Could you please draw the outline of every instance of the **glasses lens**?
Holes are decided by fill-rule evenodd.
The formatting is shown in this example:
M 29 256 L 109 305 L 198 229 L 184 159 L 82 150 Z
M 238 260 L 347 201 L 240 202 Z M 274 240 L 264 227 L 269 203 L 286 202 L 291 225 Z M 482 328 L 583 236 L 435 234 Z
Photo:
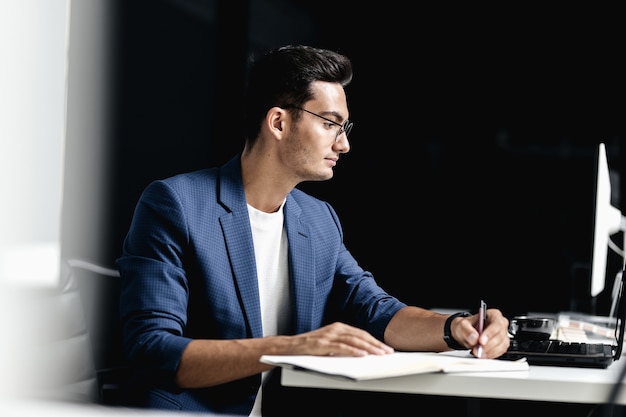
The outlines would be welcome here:
M 342 133 L 345 133 L 346 137 L 347 138 L 352 128 L 353 124 L 353 123 L 348 120 L 347 119 L 339 129 L 338 129 L 335 141 L 338 141 Z
M 344 128 L 343 128 L 345 132 L 346 136 L 347 137 L 348 137 L 353 126 L 353 123 L 346 120 L 346 122 L 344 124 Z

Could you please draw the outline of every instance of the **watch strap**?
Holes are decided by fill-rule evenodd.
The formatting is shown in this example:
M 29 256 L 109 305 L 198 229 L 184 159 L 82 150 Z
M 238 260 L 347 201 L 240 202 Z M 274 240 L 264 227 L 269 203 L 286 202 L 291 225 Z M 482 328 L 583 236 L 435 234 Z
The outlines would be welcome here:
M 449 316 L 446 320 L 444 327 L 444 333 L 443 338 L 447 345 L 452 349 L 457 350 L 462 350 L 467 348 L 457 342 L 454 338 L 451 333 L 451 324 L 454 319 L 458 317 L 468 317 L 472 315 L 468 312 L 459 312 Z

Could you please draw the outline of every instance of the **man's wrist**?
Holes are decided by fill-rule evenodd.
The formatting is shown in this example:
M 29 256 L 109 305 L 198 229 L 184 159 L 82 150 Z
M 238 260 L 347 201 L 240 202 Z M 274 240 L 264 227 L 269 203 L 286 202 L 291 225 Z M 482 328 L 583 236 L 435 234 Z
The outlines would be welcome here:
M 458 350 L 467 349 L 462 345 L 452 336 L 451 329 L 451 324 L 454 319 L 458 317 L 468 317 L 472 315 L 467 312 L 460 312 L 451 315 L 447 318 L 444 327 L 444 333 L 443 338 L 446 343 L 451 349 Z

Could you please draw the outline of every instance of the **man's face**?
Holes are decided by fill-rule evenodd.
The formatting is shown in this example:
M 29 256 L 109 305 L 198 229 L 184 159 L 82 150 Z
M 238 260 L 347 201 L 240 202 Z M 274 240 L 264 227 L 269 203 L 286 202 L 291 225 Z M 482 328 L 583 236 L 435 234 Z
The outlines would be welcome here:
M 297 182 L 308 181 L 318 181 L 330 179 L 333 175 L 333 169 L 337 164 L 340 154 L 348 152 L 350 147 L 343 125 L 348 118 L 348 112 L 346 96 L 342 86 L 336 83 L 320 82 L 315 82 L 312 86 L 314 98 L 303 105 L 301 110 L 294 110 L 301 112 L 299 119 L 290 124 L 290 132 L 285 138 L 281 146 L 281 159 L 290 168 L 292 173 L 298 178 Z

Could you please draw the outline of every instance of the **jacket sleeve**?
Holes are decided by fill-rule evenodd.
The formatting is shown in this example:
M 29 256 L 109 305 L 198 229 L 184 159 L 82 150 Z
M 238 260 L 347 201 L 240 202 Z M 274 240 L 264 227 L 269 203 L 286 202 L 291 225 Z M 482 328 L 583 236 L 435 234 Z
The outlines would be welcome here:
M 123 252 L 117 263 L 122 279 L 120 306 L 120 312 L 123 328 L 125 349 L 129 360 L 152 373 L 151 377 L 161 378 L 172 383 L 184 349 L 191 340 L 183 336 L 183 330 L 187 320 L 187 307 L 189 291 L 188 284 L 181 257 L 188 242 L 187 226 L 182 206 L 173 189 L 163 182 L 158 181 L 147 186 L 138 203 L 123 248 Z

